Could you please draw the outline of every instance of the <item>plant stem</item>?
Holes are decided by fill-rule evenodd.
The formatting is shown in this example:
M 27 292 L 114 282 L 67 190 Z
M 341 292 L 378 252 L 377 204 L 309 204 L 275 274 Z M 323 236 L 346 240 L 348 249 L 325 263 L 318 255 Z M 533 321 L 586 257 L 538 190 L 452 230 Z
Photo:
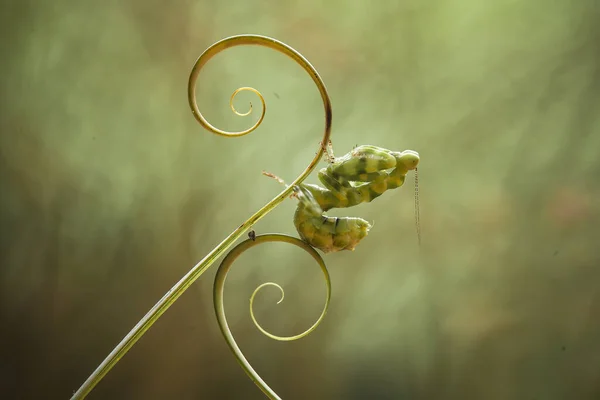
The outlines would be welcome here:
M 197 106 L 195 92 L 196 82 L 200 69 L 213 57 L 220 52 L 228 48 L 241 45 L 257 45 L 279 51 L 297 62 L 309 75 L 316 85 L 321 95 L 325 111 L 325 129 L 321 144 L 313 160 L 298 178 L 289 186 L 241 225 L 199 262 L 157 302 L 112 351 L 73 395 L 71 399 L 76 400 L 85 398 L 102 379 L 174 302 L 239 238 L 253 225 L 278 205 L 292 193 L 293 186 L 302 182 L 315 168 L 324 153 L 324 144 L 328 143 L 331 132 L 332 113 L 330 99 L 324 84 L 316 69 L 297 51 L 284 43 L 268 37 L 257 35 L 240 35 L 227 38 L 215 43 L 205 50 L 197 60 L 191 72 L 188 84 L 188 100 L 194 116 L 199 123 L 206 129 L 215 134 L 228 137 L 242 136 L 251 132 L 259 126 L 265 112 L 263 96 L 253 88 L 241 88 L 233 94 L 230 103 L 239 90 L 250 90 L 258 95 L 263 105 L 262 115 L 257 123 L 247 130 L 240 132 L 229 132 L 220 130 L 209 123 L 200 112 Z

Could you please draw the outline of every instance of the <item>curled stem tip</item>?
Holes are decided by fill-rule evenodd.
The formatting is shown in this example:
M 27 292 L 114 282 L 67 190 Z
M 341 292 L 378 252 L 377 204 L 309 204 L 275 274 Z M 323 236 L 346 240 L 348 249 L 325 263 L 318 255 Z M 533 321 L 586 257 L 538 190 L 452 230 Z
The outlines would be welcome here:
M 239 116 L 246 116 L 251 114 L 253 108 L 251 103 L 249 112 L 243 113 L 238 112 L 233 105 L 233 98 L 241 91 L 251 91 L 259 97 L 262 105 L 262 112 L 258 121 L 250 128 L 240 131 L 234 132 L 222 130 L 210 124 L 199 110 L 196 99 L 196 88 L 198 76 L 201 69 L 210 59 L 223 50 L 232 47 L 239 45 L 258 45 L 270 48 L 278 51 L 288 56 L 298 63 L 310 76 L 316 84 L 321 94 L 326 110 L 326 126 L 331 126 L 331 107 L 329 97 L 322 80 L 312 65 L 299 53 L 289 46 L 279 41 L 265 36 L 255 35 L 242 35 L 226 38 L 216 43 L 206 49 L 196 62 L 191 72 L 188 84 L 188 101 L 194 116 L 199 123 L 206 129 L 215 134 L 227 137 L 235 137 L 245 135 L 255 130 L 263 121 L 266 111 L 266 105 L 263 95 L 257 90 L 250 87 L 243 87 L 235 90 L 230 99 L 230 106 L 233 112 Z M 327 132 L 324 139 L 329 140 L 329 135 Z
M 281 294 L 281 298 L 278 300 L 276 304 L 280 304 L 284 299 L 285 295 L 285 293 L 283 289 L 279 284 L 272 282 L 265 282 L 257 287 L 251 296 L 250 301 L 250 311 L 252 315 L 252 307 L 254 299 L 257 293 L 263 288 L 267 286 L 272 286 L 278 288 Z
M 265 330 L 257 321 L 253 309 L 253 304 L 256 294 L 263 288 L 267 286 L 275 286 L 281 291 L 281 297 L 277 304 L 281 303 L 284 298 L 284 289 L 279 285 L 272 282 L 263 283 L 255 289 L 250 299 L 250 315 L 256 327 L 266 336 L 279 341 L 291 341 L 301 339 L 315 330 L 324 318 L 329 306 L 331 294 L 331 281 L 325 264 L 320 254 L 308 244 L 301 240 L 287 235 L 277 234 L 256 235 L 255 240 L 249 239 L 242 242 L 229 252 L 222 262 L 217 271 L 213 288 L 213 297 L 216 316 L 221 331 L 232 352 L 245 372 L 270 399 L 281 399 L 278 395 L 271 389 L 252 367 L 245 357 L 237 344 L 229 327 L 226 319 L 223 299 L 224 295 L 224 287 L 227 275 L 234 261 L 245 251 L 257 245 L 268 242 L 284 242 L 298 246 L 310 254 L 318 263 L 323 273 L 326 286 L 326 297 L 324 307 L 321 314 L 315 323 L 305 331 L 297 335 L 285 337 L 274 335 Z
M 241 116 L 246 116 L 250 115 L 253 111 L 253 106 L 251 102 L 249 104 L 249 110 L 245 113 L 241 113 L 237 111 L 233 103 L 236 95 L 243 91 L 250 91 L 256 94 L 259 98 L 261 102 L 262 106 L 262 113 L 259 119 L 251 129 L 252 131 L 261 124 L 264 118 L 266 110 L 266 106 L 264 98 L 260 92 L 253 88 L 249 87 L 242 87 L 235 90 L 231 96 L 230 101 L 230 108 L 236 115 Z

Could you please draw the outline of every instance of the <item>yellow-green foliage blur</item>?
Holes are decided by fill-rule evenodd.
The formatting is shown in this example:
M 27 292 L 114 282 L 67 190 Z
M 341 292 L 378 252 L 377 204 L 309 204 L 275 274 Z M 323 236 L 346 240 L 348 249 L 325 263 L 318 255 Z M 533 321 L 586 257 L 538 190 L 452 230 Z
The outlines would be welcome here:
M 67 399 L 132 327 L 196 262 L 282 189 L 278 183 L 260 174 L 263 169 L 292 182 L 315 155 L 324 125 L 323 105 L 313 82 L 301 68 L 280 53 L 254 46 L 229 49 L 212 59 L 200 75 L 197 91 L 200 108 L 212 124 L 228 130 L 247 128 L 257 120 L 260 103 L 251 92 L 240 93 L 234 104 L 243 113 L 251 100 L 256 112 L 244 118 L 233 115 L 227 101 L 236 88 L 249 85 L 261 91 L 267 103 L 266 118 L 258 130 L 239 139 L 222 138 L 207 132 L 194 120 L 187 103 L 186 84 L 192 65 L 205 48 L 224 37 L 244 33 L 268 34 L 296 48 L 317 68 L 328 88 L 333 104 L 333 146 L 339 156 L 361 143 L 418 152 L 423 247 L 418 247 L 414 223 L 412 172 L 403 187 L 359 207 L 332 211 L 330 215 L 363 217 L 375 225 L 355 251 L 325 255 L 334 286 L 331 307 L 322 325 L 307 338 L 291 343 L 272 342 L 255 328 L 248 314 L 248 299 L 257 284 L 272 280 L 286 288 L 286 299 L 278 306 L 279 292 L 269 287 L 256 298 L 258 322 L 277 335 L 294 335 L 309 327 L 319 315 L 326 294 L 321 273 L 308 255 L 292 245 L 270 244 L 251 249 L 236 262 L 226 284 L 225 303 L 233 332 L 252 365 L 283 399 L 540 399 L 600 399 L 600 87 L 600 9 L 596 1 L 311 1 L 48 1 L 16 0 L 3 3 L 0 19 L 1 44 L 0 139 L 1 218 L 0 277 L 0 397 L 8 399 Z M 217 327 L 211 302 L 215 264 L 156 324 L 91 393 L 89 399 L 263 399 L 263 395 L 235 362 Z M 297 202 L 288 199 L 255 226 L 256 233 L 281 232 L 297 235 L 291 222 Z M 318 183 L 314 173 L 306 182 Z

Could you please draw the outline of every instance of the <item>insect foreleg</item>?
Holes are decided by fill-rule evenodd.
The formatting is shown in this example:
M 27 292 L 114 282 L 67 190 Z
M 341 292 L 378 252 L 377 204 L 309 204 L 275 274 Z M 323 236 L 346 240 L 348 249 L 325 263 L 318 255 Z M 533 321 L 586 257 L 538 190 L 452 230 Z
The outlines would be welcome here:
M 313 217 L 320 217 L 324 212 L 320 205 L 317 201 L 313 195 L 310 190 L 305 187 L 301 186 L 294 186 L 294 192 L 296 196 L 300 203 L 298 209 L 302 209 L 304 213 L 310 214 Z
M 333 141 L 329 140 L 325 149 L 326 151 L 326 157 L 328 162 L 333 163 L 336 161 L 336 158 L 333 151 L 332 142 Z
M 344 208 L 354 206 L 364 201 L 360 197 L 360 193 L 353 184 L 344 177 L 332 175 L 328 169 L 321 169 L 318 174 L 318 178 L 329 191 L 329 195 L 325 197 L 328 199 L 332 198 L 335 201 L 329 201 L 325 210 L 331 208 Z

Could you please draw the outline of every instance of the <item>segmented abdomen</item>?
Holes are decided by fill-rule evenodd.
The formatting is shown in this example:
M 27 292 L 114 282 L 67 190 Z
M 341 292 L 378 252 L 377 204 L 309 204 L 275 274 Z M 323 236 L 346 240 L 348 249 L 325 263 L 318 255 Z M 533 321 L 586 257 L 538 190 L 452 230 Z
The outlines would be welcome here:
M 353 217 L 330 217 L 322 215 L 316 216 L 312 213 L 308 212 L 302 204 L 299 204 L 294 217 L 294 223 L 301 238 L 307 242 L 312 246 L 319 249 L 325 253 L 334 252 L 344 250 L 354 250 L 355 246 L 366 236 L 371 228 L 371 225 L 364 219 Z

